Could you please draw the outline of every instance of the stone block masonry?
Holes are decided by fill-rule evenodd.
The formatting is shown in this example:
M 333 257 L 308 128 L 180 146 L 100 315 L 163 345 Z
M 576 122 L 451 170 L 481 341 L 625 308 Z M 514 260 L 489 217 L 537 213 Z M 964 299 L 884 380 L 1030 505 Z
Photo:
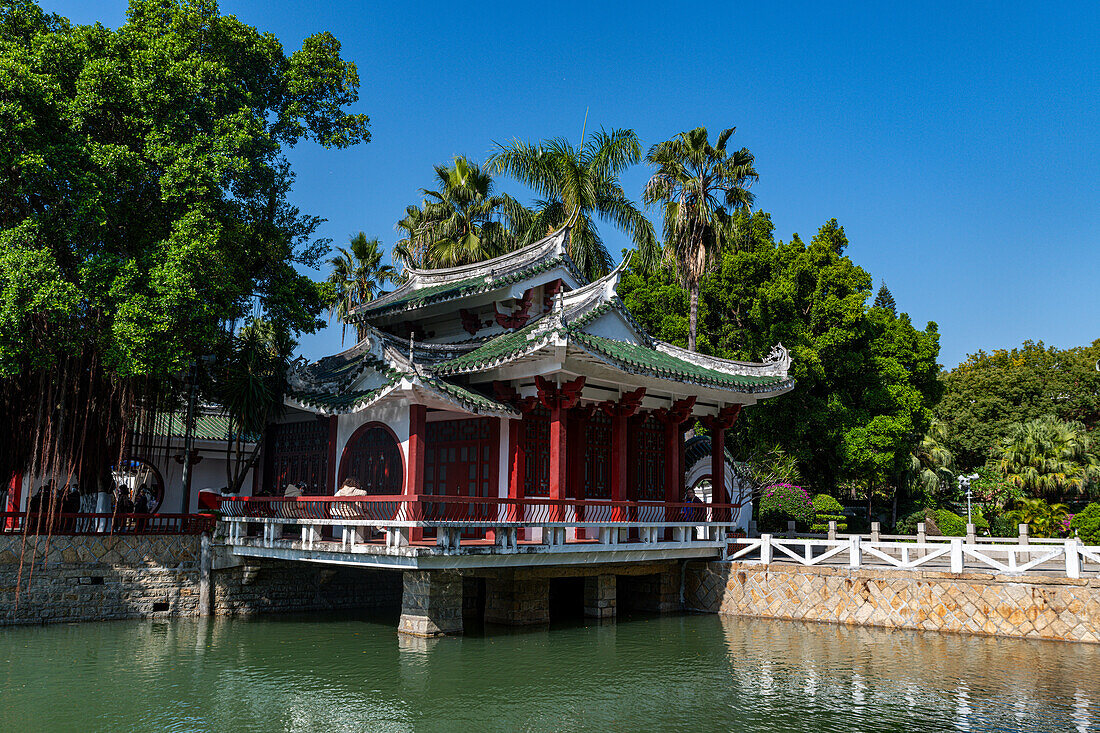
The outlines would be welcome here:
M 1037 576 L 1022 576 L 836 568 L 773 563 L 766 567 L 750 563 L 689 562 L 685 577 L 685 605 L 688 609 L 721 614 L 966 633 L 986 635 L 1100 643 L 1100 579 L 1072 579 Z
M 200 616 L 200 536 L 79 536 L 27 537 L 10 535 L 0 537 L 0 625 L 152 618 Z M 261 561 L 212 572 L 213 611 L 220 615 L 241 616 L 267 612 L 348 609 L 398 609 L 401 595 L 401 577 L 397 573 L 274 561 Z
M 400 633 L 422 637 L 431 637 L 463 633 L 463 578 L 459 573 L 448 571 L 407 571 L 403 574 L 403 592 L 401 604 L 401 615 L 398 629 Z

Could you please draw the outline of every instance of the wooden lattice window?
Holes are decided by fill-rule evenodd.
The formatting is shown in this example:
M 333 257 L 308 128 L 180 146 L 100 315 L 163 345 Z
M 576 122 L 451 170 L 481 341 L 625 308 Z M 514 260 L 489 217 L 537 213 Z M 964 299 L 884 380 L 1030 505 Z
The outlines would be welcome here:
M 293 483 L 309 495 L 322 495 L 330 493 L 331 489 L 327 487 L 329 443 L 329 426 L 327 421 L 314 419 L 298 422 L 275 424 L 269 427 L 267 450 L 268 455 L 265 476 L 266 489 L 280 494 L 287 485 Z
M 340 467 L 340 482 L 349 477 L 356 478 L 364 490 L 373 495 L 395 495 L 403 493 L 404 475 L 403 461 L 398 443 L 390 431 L 381 425 L 368 425 L 358 428 L 345 447 Z
M 610 418 L 601 412 L 597 412 L 587 421 L 584 444 L 584 497 L 594 499 L 611 499 L 611 479 L 610 474 L 611 462 L 612 422 Z
M 550 412 L 544 408 L 538 407 L 524 415 L 522 422 L 523 426 L 523 446 L 525 458 L 524 495 L 530 497 L 548 497 L 550 485 Z
M 651 415 L 647 415 L 634 421 L 631 432 L 629 463 L 631 470 L 631 481 L 637 501 L 664 500 L 664 481 L 665 459 L 663 426 Z
M 491 417 L 463 420 L 451 420 L 427 423 L 425 438 L 425 475 L 424 494 L 435 495 L 483 497 L 491 496 L 496 487 L 490 486 L 491 476 L 491 465 L 500 447 L 491 443 Z

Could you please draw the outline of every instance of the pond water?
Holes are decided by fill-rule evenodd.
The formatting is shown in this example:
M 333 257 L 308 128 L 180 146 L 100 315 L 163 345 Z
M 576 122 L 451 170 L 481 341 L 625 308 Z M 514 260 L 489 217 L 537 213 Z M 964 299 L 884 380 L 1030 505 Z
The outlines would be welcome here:
M 982 730 L 1071 731 L 1100 730 L 1100 647 L 694 615 L 625 617 L 616 623 L 579 622 L 523 632 L 496 628 L 459 638 L 415 640 L 397 636 L 394 620 L 312 614 L 241 620 L 188 620 L 164 622 L 117 622 L 0 629 L 0 731 L 447 731 L 640 730 L 835 731 Z

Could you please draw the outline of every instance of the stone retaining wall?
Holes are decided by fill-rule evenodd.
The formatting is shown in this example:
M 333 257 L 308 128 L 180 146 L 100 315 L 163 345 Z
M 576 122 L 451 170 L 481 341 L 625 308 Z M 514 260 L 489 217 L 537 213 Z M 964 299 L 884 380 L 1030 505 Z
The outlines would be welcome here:
M 835 568 L 774 563 L 766 567 L 754 564 L 722 562 L 688 563 L 685 578 L 685 605 L 691 610 L 732 615 L 1019 637 L 1092 642 L 1100 642 L 1100 579 L 1072 579 L 1037 576 L 994 576 L 981 574 Z
M 194 616 L 199 614 L 199 568 L 200 538 L 196 536 L 81 536 L 29 537 L 10 535 L 0 537 L 0 625 Z M 214 612 L 220 615 L 245 615 L 265 612 L 371 608 L 398 608 L 401 594 L 400 574 L 353 569 L 331 569 L 309 564 L 268 561 L 214 571 Z

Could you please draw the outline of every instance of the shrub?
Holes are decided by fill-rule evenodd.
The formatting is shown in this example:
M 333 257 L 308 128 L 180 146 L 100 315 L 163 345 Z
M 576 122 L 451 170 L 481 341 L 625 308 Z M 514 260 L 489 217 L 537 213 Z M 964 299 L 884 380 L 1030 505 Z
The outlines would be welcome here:
M 917 523 L 924 522 L 927 536 L 964 536 L 966 528 L 965 519 L 947 509 L 936 509 L 928 507 L 917 510 L 898 521 L 896 528 L 897 534 L 917 534 Z
M 1087 545 L 1100 545 L 1100 505 L 1094 502 L 1088 504 L 1084 509 L 1074 515 L 1070 523 L 1071 530 Z
M 758 523 L 762 531 L 769 532 L 786 529 L 786 523 L 792 520 L 803 526 L 812 524 L 815 516 L 814 506 L 807 492 L 800 487 L 787 484 L 776 484 L 763 489 L 758 508 Z
M 833 497 L 827 494 L 818 494 L 813 497 L 812 502 L 815 512 L 815 519 L 810 531 L 814 533 L 826 533 L 828 529 L 828 522 L 833 521 L 837 522 L 837 531 L 847 531 L 848 527 L 843 511 L 843 506 Z
M 1004 513 L 993 518 L 990 522 L 990 535 L 996 537 L 1017 537 L 1019 532 L 1018 523 L 1011 517 Z

